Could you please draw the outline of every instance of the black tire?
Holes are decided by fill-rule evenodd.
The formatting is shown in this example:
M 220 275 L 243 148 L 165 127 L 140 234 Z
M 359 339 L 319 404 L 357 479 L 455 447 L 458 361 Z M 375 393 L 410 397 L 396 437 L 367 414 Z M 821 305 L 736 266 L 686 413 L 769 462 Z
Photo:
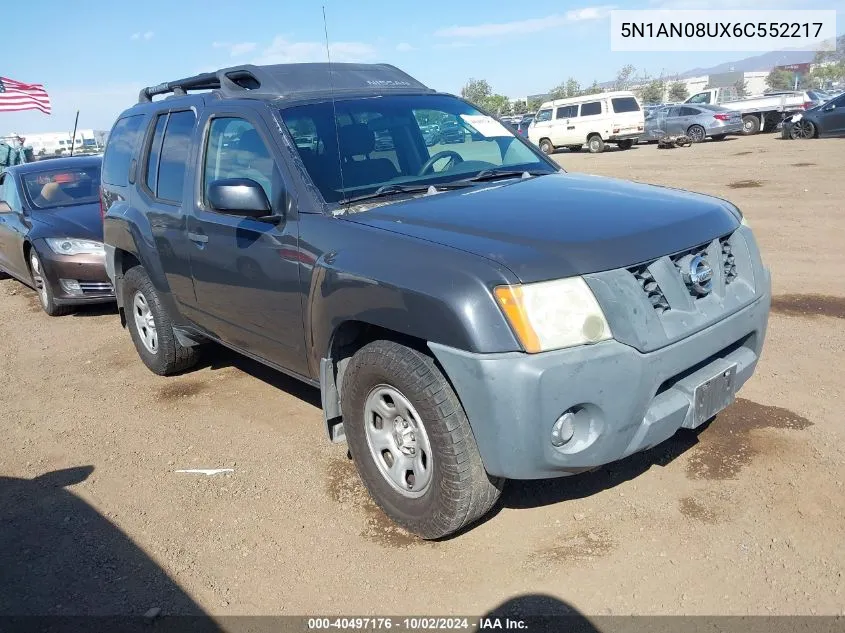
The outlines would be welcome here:
M 199 356 L 199 348 L 182 346 L 175 337 L 171 319 L 161 304 L 160 299 L 148 275 L 141 266 L 135 266 L 125 273 L 121 288 L 127 326 L 137 351 L 145 365 L 154 373 L 162 376 L 175 374 L 186 370 L 195 365 Z M 148 349 L 135 318 L 135 300 L 138 293 L 144 299 L 154 322 L 157 344 L 154 351 Z
M 595 154 L 603 152 L 605 147 L 605 143 L 599 134 L 594 134 L 587 139 L 587 143 L 589 152 Z
M 634 143 L 634 139 L 628 139 L 626 140 L 622 140 L 618 141 L 617 145 L 620 150 L 628 150 L 632 148 Z
M 343 376 L 342 389 L 342 408 L 344 415 L 344 427 L 350 453 L 360 476 L 371 497 L 394 522 L 425 539 L 436 539 L 453 533 L 472 523 L 488 512 L 499 498 L 505 480 L 490 477 L 485 470 L 468 420 L 456 393 L 430 356 L 392 341 L 378 340 L 365 346 L 352 357 Z M 364 414 L 368 398 L 375 388 L 385 386 L 396 391 L 410 402 L 417 412 L 431 451 L 431 467 L 430 482 L 418 498 L 411 498 L 397 491 L 380 469 L 369 443 L 365 425 L 371 423 Z
M 760 119 L 753 115 L 746 115 L 742 117 L 743 123 L 743 135 L 752 135 L 757 134 L 760 130 Z
M 581 151 L 583 147 L 583 145 L 571 145 L 566 147 L 568 150 L 573 153 L 577 153 Z
M 39 298 L 39 303 L 47 315 L 56 317 L 67 315 L 73 311 L 73 306 L 69 305 L 58 305 L 55 300 L 55 296 L 51 283 L 44 275 L 42 261 L 33 247 L 29 253 L 29 260 L 30 272 L 33 284 Z
M 792 125 L 791 134 L 791 139 L 810 139 L 815 138 L 817 132 L 816 127 L 810 120 L 802 119 Z
M 721 141 L 725 140 L 726 136 L 725 134 L 721 134 L 717 135 L 714 135 L 710 138 L 714 141 Z
M 692 143 L 698 143 L 703 142 L 706 138 L 706 131 L 702 126 L 698 125 L 693 125 L 688 128 L 686 136 L 689 138 Z
M 553 154 L 556 148 L 549 139 L 544 138 L 540 140 L 539 147 L 542 152 L 547 155 Z

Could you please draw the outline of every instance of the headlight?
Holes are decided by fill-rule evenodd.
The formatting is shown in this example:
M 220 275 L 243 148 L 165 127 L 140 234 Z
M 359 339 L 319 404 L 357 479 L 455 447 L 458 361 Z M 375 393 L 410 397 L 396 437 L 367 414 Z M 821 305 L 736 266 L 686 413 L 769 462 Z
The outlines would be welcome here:
M 50 249 L 55 253 L 63 255 L 98 254 L 104 254 L 103 244 L 97 241 L 68 238 L 46 238 L 46 242 Z
M 592 292 L 580 276 L 565 279 L 521 285 L 499 286 L 494 289 L 495 297 L 526 351 L 532 353 L 598 342 L 611 338 L 612 334 L 605 317 Z

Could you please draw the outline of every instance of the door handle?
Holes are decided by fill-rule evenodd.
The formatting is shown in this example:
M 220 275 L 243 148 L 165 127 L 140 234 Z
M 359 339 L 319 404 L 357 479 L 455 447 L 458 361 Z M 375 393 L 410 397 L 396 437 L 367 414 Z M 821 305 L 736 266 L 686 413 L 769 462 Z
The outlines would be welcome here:
M 208 236 L 203 234 L 198 233 L 188 232 L 187 235 L 189 240 L 198 244 L 204 244 L 208 242 Z

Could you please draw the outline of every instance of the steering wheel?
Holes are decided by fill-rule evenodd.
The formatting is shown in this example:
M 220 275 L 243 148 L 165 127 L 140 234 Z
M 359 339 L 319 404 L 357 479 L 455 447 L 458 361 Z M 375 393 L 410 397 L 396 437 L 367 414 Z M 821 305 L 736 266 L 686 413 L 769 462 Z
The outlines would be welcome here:
M 452 150 L 445 150 L 436 153 L 436 154 L 430 157 L 420 169 L 418 173 L 419 177 L 425 175 L 430 171 L 433 171 L 433 167 L 436 162 L 444 158 L 450 158 L 450 164 L 456 165 L 465 161 L 460 154 Z

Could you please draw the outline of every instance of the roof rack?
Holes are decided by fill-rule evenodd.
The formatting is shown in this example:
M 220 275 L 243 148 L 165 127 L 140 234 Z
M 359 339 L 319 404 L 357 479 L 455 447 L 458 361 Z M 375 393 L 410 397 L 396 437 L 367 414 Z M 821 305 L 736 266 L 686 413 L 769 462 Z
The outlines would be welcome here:
M 190 91 L 215 90 L 228 97 L 278 98 L 326 93 L 373 92 L 435 92 L 408 74 L 389 64 L 319 63 L 302 63 L 260 66 L 250 65 L 236 66 L 143 88 L 139 95 L 139 103 L 149 103 L 154 96 L 168 94 L 175 96 L 184 96 Z

